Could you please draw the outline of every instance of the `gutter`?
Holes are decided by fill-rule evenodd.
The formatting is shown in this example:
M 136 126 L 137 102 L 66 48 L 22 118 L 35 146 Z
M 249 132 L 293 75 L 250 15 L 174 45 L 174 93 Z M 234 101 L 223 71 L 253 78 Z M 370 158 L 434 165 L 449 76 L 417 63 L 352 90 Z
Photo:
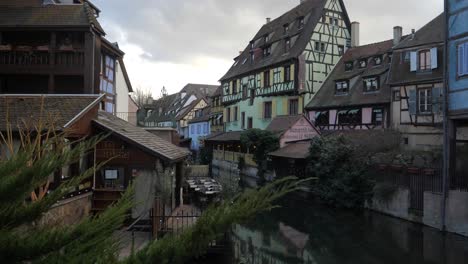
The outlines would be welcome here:
M 442 185 L 443 189 L 441 205 L 441 231 L 444 232 L 446 231 L 446 201 L 448 197 L 448 192 L 447 188 L 450 171 L 450 167 L 449 162 L 450 155 L 449 151 L 451 151 L 449 136 L 450 126 L 448 115 L 448 96 L 449 92 L 447 75 L 448 67 L 448 40 L 449 32 L 448 23 L 449 19 L 448 6 L 448 0 L 444 0 L 445 24 L 444 51 L 444 70 L 443 72 L 444 92 L 443 125 L 443 132 L 444 136 L 443 145 L 444 143 L 443 150 L 443 181 Z

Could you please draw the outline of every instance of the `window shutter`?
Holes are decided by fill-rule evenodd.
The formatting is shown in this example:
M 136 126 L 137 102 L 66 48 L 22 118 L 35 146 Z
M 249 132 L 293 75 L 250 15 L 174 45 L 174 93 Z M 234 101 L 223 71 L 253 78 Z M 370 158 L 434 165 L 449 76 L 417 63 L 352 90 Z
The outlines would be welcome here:
M 413 72 L 417 71 L 417 52 L 411 52 L 410 55 L 410 71 Z
M 258 111 L 259 119 L 263 119 L 264 117 L 264 112 L 265 104 L 263 101 L 259 107 L 258 106 Z
M 437 48 L 432 48 L 431 51 L 431 69 L 437 69 L 438 67 L 438 55 L 437 51 L 438 52 Z
M 264 73 L 259 74 L 260 76 L 260 87 L 258 88 L 263 88 L 264 86 Z
M 227 109 L 226 107 L 223 111 L 224 113 L 223 112 L 224 119 L 223 117 L 223 122 L 224 124 L 227 120 L 227 115 L 228 117 L 227 113 Z
M 416 90 L 414 89 L 409 91 L 408 108 L 410 115 L 416 115 L 417 111 L 417 101 Z
M 277 112 L 277 106 L 276 101 L 274 98 L 272 101 L 272 118 L 275 118 L 277 113 L 276 110 Z
M 292 64 L 291 66 L 290 73 L 290 77 L 293 82 L 295 79 L 295 64 Z
M 462 44 L 458 46 L 458 75 L 460 76 L 464 74 L 466 70 L 465 71 L 467 64 L 466 66 L 467 62 L 465 60 L 465 47 L 468 45 L 464 44 Z
M 302 98 L 298 98 L 298 114 L 302 114 L 303 112 L 303 102 Z
M 274 71 L 272 68 L 270 71 L 270 84 L 269 82 L 270 86 L 273 86 L 274 82 Z
M 285 80 L 285 74 L 286 72 L 285 67 L 281 67 L 280 70 L 280 83 L 283 83 Z
M 288 98 L 286 97 L 285 96 L 282 100 L 282 111 L 281 115 L 288 115 L 289 113 L 289 109 Z
M 433 110 L 432 108 L 433 113 L 440 113 L 441 111 L 441 98 L 442 100 L 441 93 L 441 88 L 437 87 L 436 87 L 432 89 L 432 100 L 433 108 L 432 106 Z

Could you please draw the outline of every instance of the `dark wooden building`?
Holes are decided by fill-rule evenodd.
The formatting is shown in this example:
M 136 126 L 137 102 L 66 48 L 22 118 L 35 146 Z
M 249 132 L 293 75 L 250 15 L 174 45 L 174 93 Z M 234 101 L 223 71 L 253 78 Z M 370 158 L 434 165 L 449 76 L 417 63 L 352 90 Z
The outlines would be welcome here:
M 116 89 L 116 63 L 118 60 L 131 93 L 131 86 L 122 59 L 124 54 L 118 47 L 105 39 L 105 32 L 97 20 L 100 10 L 86 0 L 55 1 L 49 0 L 23 0 L 19 1 L 0 1 L 0 93 L 5 94 L 98 94 L 105 93 L 106 96 L 100 108 L 114 114 L 117 94 Z

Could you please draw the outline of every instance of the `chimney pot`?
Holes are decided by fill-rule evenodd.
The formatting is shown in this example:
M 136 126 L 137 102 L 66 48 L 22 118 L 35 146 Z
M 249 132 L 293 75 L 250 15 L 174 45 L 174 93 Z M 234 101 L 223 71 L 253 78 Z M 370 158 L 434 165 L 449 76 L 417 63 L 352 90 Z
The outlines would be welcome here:
M 395 46 L 399 44 L 402 38 L 403 32 L 403 28 L 400 26 L 395 26 L 393 30 L 393 45 Z
M 360 44 L 360 23 L 358 22 L 352 22 L 351 27 L 351 47 L 358 47 Z
M 267 17 L 266 20 L 266 24 L 270 23 L 271 22 L 271 18 L 269 17 Z

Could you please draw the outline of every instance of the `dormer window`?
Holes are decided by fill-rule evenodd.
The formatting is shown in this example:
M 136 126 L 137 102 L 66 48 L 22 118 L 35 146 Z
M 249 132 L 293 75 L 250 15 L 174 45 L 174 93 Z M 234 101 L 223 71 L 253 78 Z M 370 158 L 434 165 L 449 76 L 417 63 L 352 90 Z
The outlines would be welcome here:
M 366 68 L 367 66 L 367 60 L 365 59 L 361 60 L 359 62 L 359 68 Z
M 430 71 L 434 69 L 438 68 L 438 50 L 437 48 L 434 48 L 430 49 L 422 49 L 424 50 L 410 52 L 410 69 L 412 72 L 421 71 Z
M 304 17 L 299 17 L 298 20 L 298 28 L 301 29 L 304 27 Z
M 326 15 L 322 15 L 322 17 L 321 22 L 325 24 L 326 22 L 327 15 L 326 17 Z
M 264 36 L 264 41 L 266 44 L 269 40 L 269 35 L 268 34 Z
M 345 65 L 345 71 L 349 71 L 353 70 L 353 62 L 346 62 Z
M 263 56 L 266 57 L 270 56 L 271 54 L 271 45 L 268 46 L 263 49 Z
M 419 70 L 422 71 L 426 71 L 431 69 L 431 52 L 428 48 L 427 50 L 423 50 L 419 52 Z
M 379 82 L 377 77 L 371 77 L 373 78 L 368 78 L 364 79 L 364 92 L 373 92 L 378 91 L 380 87 L 379 86 Z
M 254 48 L 254 43 L 252 40 L 250 43 L 250 50 L 253 50 Z
M 283 27 L 284 31 L 283 32 L 285 35 L 288 34 L 289 28 L 289 24 L 285 24 Z
M 336 95 L 340 95 L 347 94 L 349 91 L 349 85 L 348 81 L 337 81 L 336 84 Z
M 375 58 L 374 56 L 374 61 L 375 65 L 381 65 L 382 63 L 382 56 L 376 56 Z

